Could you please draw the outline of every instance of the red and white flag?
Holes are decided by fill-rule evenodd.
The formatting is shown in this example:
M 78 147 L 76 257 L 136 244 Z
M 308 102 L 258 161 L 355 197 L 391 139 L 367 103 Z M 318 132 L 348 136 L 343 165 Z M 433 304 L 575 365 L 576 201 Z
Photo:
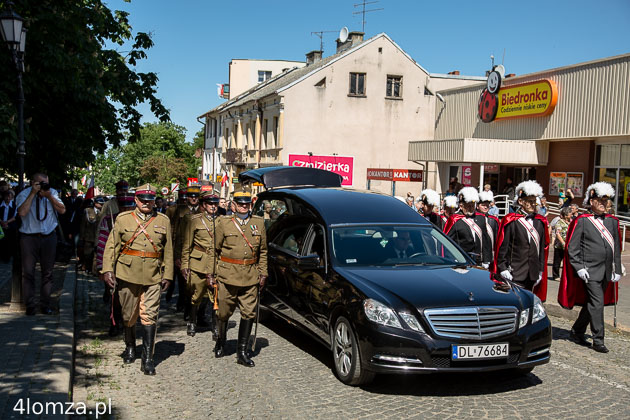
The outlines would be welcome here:
M 227 182 L 229 186 L 229 180 L 228 173 L 229 172 L 225 171 L 222 177 L 221 184 L 222 187 L 224 187 L 226 183 Z
M 92 173 L 89 186 L 85 195 L 85 200 L 90 199 L 94 197 L 95 195 L 94 178 L 94 174 Z
M 84 186 L 86 186 L 87 180 L 87 174 L 84 174 L 84 175 L 81 180 L 81 184 Z

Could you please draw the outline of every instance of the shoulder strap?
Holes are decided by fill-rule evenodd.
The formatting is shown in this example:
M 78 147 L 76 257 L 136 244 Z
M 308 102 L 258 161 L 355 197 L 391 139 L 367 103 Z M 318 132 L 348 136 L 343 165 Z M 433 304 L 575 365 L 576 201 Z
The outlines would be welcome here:
M 254 249 L 249 240 L 247 239 L 239 225 L 234 218 L 231 218 L 232 221 L 242 236 L 253 253 L 255 253 Z
M 156 216 L 151 217 L 143 226 L 136 214 L 133 211 L 132 214 L 137 223 L 137 227 L 134 233 L 130 239 L 123 245 L 122 250 L 129 249 L 134 241 L 140 234 L 140 233 L 144 233 L 147 238 L 156 252 L 158 252 L 157 248 L 148 234 L 145 229 L 156 217 Z

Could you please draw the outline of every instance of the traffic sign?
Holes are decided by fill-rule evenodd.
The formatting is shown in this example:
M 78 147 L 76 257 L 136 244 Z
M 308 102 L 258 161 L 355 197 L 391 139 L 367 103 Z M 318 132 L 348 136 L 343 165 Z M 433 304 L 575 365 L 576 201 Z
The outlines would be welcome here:
M 168 187 L 163 187 L 161 190 L 162 195 L 168 195 L 169 191 Z

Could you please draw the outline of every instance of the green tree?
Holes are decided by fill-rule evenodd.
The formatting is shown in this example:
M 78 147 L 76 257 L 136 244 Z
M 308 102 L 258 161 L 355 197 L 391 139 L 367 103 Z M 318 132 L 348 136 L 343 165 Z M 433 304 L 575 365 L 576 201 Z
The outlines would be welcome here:
M 160 187 L 168 186 L 172 182 L 178 181 L 183 182 L 189 177 L 197 177 L 197 169 L 201 163 L 201 157 L 195 157 L 195 151 L 200 145 L 197 132 L 194 143 L 189 143 L 185 141 L 186 128 L 169 122 L 145 123 L 141 129 L 139 139 L 134 142 L 129 142 L 121 146 L 109 149 L 106 153 L 98 155 L 94 163 L 95 181 L 96 186 L 110 194 L 114 191 L 114 183 L 121 179 L 127 180 L 132 187 L 148 182 Z M 203 132 L 200 140 L 203 142 Z
M 108 146 L 115 148 L 125 141 L 131 144 L 139 137 L 141 126 L 141 115 L 136 108 L 140 103 L 149 102 L 152 113 L 161 121 L 169 121 L 168 111 L 156 96 L 157 74 L 149 72 L 145 73 L 135 71 L 137 62 L 147 57 L 147 52 L 153 45 L 150 35 L 140 32 L 133 34 L 126 11 L 111 11 L 101 0 L 20 0 L 13 9 L 25 19 L 28 32 L 26 47 L 26 70 L 24 74 L 25 110 L 26 172 L 47 171 L 55 183 L 66 179 L 71 168 L 82 167 L 93 161 L 95 153 L 104 153 Z M 4 152 L 0 156 L 0 172 L 16 172 L 17 126 L 15 99 L 17 95 L 16 71 L 6 47 L 0 54 L 0 136 L 0 146 Z M 0 0 L 0 10 L 6 9 L 6 1 Z

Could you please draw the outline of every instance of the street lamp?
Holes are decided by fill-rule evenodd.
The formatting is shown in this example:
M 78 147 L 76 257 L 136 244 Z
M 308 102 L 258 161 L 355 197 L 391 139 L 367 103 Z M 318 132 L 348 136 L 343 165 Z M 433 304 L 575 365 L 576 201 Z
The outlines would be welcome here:
M 24 21 L 23 18 L 13 11 L 13 2 L 7 1 L 8 10 L 0 14 L 0 32 L 4 41 L 6 42 L 11 52 L 14 63 L 16 67 L 18 79 L 18 146 L 17 150 L 19 183 L 19 191 L 24 190 L 24 158 L 26 154 L 25 150 L 24 133 L 24 125 L 23 110 L 25 101 L 22 83 L 22 75 L 24 71 L 24 59 L 26 36 L 26 30 L 23 25 Z M 23 310 L 21 276 L 22 278 L 22 267 L 20 261 L 19 253 L 13 258 L 12 277 L 12 286 L 10 310 L 17 311 Z
M 17 152 L 18 158 L 18 164 L 19 186 L 20 192 L 24 187 L 24 158 L 26 154 L 25 150 L 23 107 L 25 102 L 22 84 L 22 74 L 24 71 L 24 59 L 26 36 L 26 30 L 23 25 L 24 19 L 12 10 L 13 2 L 7 2 L 8 10 L 0 15 L 0 30 L 3 39 L 7 44 L 11 52 L 18 76 L 18 148 Z

